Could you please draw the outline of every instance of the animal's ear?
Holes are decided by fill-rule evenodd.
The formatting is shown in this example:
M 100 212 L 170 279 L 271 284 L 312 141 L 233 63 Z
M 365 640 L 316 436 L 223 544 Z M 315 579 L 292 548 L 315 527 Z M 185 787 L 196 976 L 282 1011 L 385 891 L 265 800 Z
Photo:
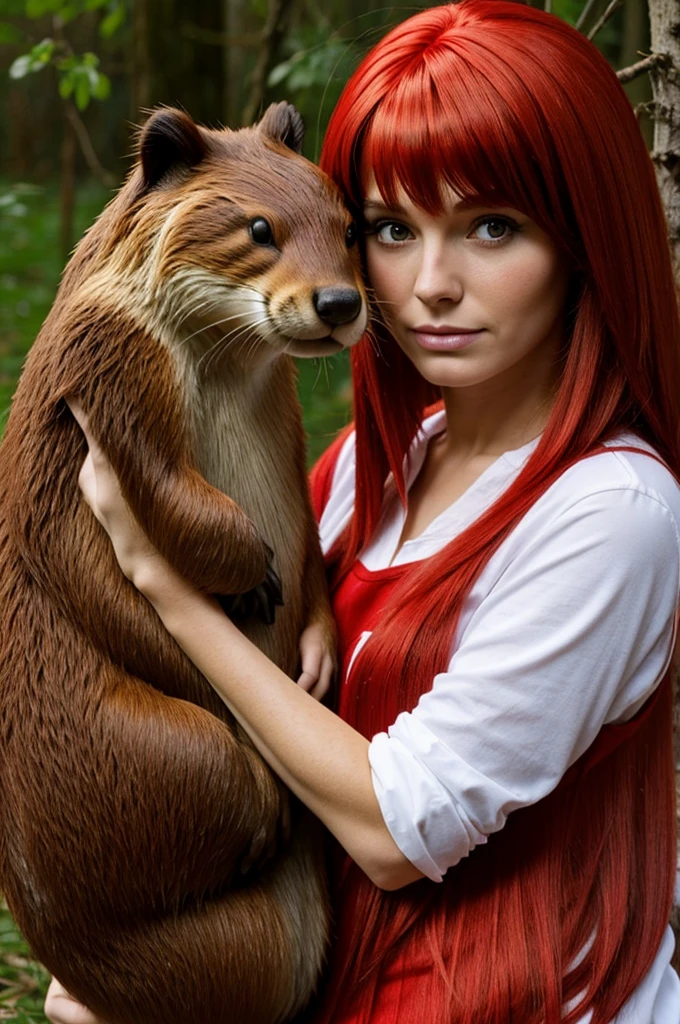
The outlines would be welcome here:
M 207 146 L 204 136 L 187 113 L 173 108 L 161 108 L 153 113 L 142 129 L 139 145 L 139 151 L 145 185 L 152 188 L 174 167 L 192 167 L 201 162 L 207 151 Z
M 301 153 L 304 131 L 304 124 L 301 116 L 294 106 L 285 101 L 269 105 L 257 127 L 258 131 L 274 141 L 281 142 L 296 153 Z

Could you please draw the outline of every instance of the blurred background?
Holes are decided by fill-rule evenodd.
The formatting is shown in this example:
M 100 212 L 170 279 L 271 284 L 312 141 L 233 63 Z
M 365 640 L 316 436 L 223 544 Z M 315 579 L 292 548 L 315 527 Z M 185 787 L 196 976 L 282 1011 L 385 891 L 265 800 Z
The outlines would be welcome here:
M 326 123 L 346 79 L 361 58 L 388 29 L 424 7 L 403 3 L 386 6 L 383 0 L 0 0 L 0 432 L 24 358 L 52 303 L 64 264 L 74 245 L 123 180 L 131 164 L 135 126 L 143 122 L 146 110 L 158 104 L 179 105 L 204 125 L 237 127 L 257 120 L 267 103 L 284 98 L 298 106 L 307 126 L 304 154 L 316 161 Z M 587 32 L 596 31 L 594 39 L 614 68 L 628 67 L 649 52 L 648 0 L 544 0 L 554 13 Z M 348 359 L 299 361 L 300 385 L 311 462 L 351 415 Z M 42 1012 L 46 975 L 31 959 L 7 912 L 0 906 L 0 1021 L 45 1022 Z M 650 143 L 652 134 L 644 109 L 652 95 L 646 75 L 626 87 Z M 597 26 L 605 11 L 610 15 L 601 29 Z

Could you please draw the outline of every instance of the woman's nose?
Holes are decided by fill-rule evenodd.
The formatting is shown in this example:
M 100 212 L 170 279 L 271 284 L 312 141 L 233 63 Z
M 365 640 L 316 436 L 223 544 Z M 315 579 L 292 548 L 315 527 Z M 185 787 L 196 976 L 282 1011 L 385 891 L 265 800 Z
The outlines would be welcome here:
M 433 305 L 446 302 L 459 303 L 463 296 L 463 283 L 461 269 L 456 264 L 455 256 L 449 249 L 440 246 L 424 247 L 414 286 L 414 295 L 427 305 Z

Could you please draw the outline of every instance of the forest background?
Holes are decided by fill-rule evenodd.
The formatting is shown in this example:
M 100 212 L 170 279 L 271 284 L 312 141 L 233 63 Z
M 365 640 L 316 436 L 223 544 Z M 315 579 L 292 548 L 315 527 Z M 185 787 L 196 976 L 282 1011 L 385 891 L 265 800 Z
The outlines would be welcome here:
M 390 28 L 430 3 L 416 7 L 402 0 L 390 6 L 377 0 L 0 0 L 0 426 L 2 430 L 23 360 L 54 299 L 61 271 L 75 243 L 121 183 L 133 160 L 134 126 L 143 122 L 147 110 L 158 104 L 183 106 L 200 124 L 236 127 L 255 121 L 269 102 L 286 98 L 298 107 L 307 125 L 304 154 L 317 161 L 325 126 L 346 79 L 364 54 Z M 535 0 L 592 37 L 616 70 L 634 65 L 651 53 L 647 0 Z M 351 414 L 348 360 L 340 355 L 330 360 L 299 361 L 300 389 L 311 461 L 322 451 Z M 0 1021 L 41 1022 L 47 975 L 32 959 L 5 908 L 0 903 Z M 652 92 L 646 73 L 625 85 L 651 149 L 653 128 L 649 116 Z

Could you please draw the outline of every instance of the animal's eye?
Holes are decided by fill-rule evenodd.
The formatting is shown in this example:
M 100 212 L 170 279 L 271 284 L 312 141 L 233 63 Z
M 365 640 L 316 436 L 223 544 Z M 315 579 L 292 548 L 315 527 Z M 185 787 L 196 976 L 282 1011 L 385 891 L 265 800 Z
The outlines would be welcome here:
M 265 218 L 259 217 L 253 220 L 250 225 L 250 233 L 253 240 L 256 244 L 269 246 L 274 244 L 274 237 L 272 227 Z
M 357 232 L 356 225 L 353 223 L 348 226 L 346 232 L 345 239 L 347 248 L 351 248 L 355 244 L 357 236 Z

